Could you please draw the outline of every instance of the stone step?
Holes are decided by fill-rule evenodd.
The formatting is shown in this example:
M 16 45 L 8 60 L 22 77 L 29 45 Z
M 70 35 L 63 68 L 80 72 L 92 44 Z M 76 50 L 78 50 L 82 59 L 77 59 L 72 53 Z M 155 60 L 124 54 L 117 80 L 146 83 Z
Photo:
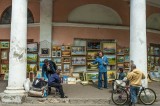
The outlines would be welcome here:
M 63 103 L 72 105 L 70 104 L 81 104 L 85 105 L 85 104 L 89 105 L 90 104 L 95 105 L 99 105 L 110 104 L 110 102 L 111 102 L 109 98 L 108 99 L 100 98 L 91 98 L 87 99 L 83 98 L 63 98 L 65 99 L 61 98 L 41 98 L 27 97 L 26 103 L 37 104 L 44 104 L 42 103 L 48 104 L 52 103 L 56 104 L 56 103 L 58 104 Z

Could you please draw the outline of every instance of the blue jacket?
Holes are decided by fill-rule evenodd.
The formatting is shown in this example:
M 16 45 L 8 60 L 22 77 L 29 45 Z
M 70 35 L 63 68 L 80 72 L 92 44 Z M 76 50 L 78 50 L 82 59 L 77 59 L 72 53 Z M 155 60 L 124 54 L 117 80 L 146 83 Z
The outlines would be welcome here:
M 56 73 L 49 75 L 48 81 L 48 85 L 51 85 L 53 83 L 61 83 L 61 80 L 58 74 Z
M 98 63 L 98 66 L 99 72 L 107 72 L 108 58 L 105 56 L 101 57 L 97 57 L 95 61 L 91 63 L 96 64 Z

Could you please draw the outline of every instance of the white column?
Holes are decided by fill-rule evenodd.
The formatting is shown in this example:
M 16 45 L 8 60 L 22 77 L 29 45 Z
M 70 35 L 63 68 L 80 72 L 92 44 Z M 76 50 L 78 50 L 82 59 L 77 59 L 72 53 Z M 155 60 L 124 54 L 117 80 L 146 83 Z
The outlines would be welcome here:
M 8 86 L 4 92 L 4 93 L 15 94 L 22 94 L 25 92 L 24 89 L 23 84 L 26 78 L 26 67 L 27 63 L 26 59 L 27 51 L 27 5 L 28 1 L 26 0 L 12 0 L 12 11 L 11 28 L 10 45 L 9 63 L 9 73 Z
M 52 36 L 52 14 L 53 6 L 52 8 L 53 2 L 53 0 L 41 0 L 40 3 L 40 42 L 45 41 L 49 42 L 49 43 L 45 45 L 41 45 L 41 42 L 40 44 L 40 48 L 49 48 L 50 50 L 50 55 L 51 53 Z
M 131 1 L 130 14 L 130 60 L 133 60 L 138 69 L 142 70 L 145 74 L 146 78 L 147 79 L 143 80 L 143 85 L 147 87 L 148 86 L 147 77 L 147 52 L 146 35 L 146 0 L 131 0 L 130 3 Z

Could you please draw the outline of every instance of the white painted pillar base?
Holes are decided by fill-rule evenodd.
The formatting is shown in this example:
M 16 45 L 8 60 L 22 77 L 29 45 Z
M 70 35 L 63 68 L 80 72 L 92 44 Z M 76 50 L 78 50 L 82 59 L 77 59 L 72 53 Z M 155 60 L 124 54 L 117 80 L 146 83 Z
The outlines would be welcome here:
M 24 96 L 25 98 L 25 91 L 23 85 L 24 82 L 26 78 L 27 57 L 27 4 L 28 0 L 12 0 L 12 10 L 11 29 L 10 45 L 9 62 L 9 71 L 8 86 L 4 92 L 4 96 L 0 99 L 2 99 L 2 102 L 16 103 L 21 103 L 23 98 Z M 19 98 L 18 96 L 19 94 Z M 17 102 L 16 101 L 17 99 Z
M 147 87 L 148 86 L 147 75 L 147 51 L 146 34 L 146 0 L 131 0 L 130 17 L 130 60 L 133 60 L 138 69 L 140 69 L 145 74 L 146 78 L 147 79 L 143 80 L 143 86 Z

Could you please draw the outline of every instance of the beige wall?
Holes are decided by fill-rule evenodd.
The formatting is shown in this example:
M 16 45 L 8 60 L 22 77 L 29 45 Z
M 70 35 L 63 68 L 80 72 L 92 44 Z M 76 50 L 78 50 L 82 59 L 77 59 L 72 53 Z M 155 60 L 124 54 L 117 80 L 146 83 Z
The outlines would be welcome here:
M 119 45 L 122 46 L 129 46 L 129 30 L 124 30 L 106 29 L 88 28 L 68 27 L 53 27 L 53 40 L 60 43 L 71 44 L 73 43 L 73 39 L 76 38 L 85 38 L 104 39 L 116 39 Z M 80 6 L 87 4 L 100 4 L 111 8 L 117 12 L 120 16 L 122 20 L 124 26 L 129 26 L 130 17 L 129 19 L 130 8 L 129 3 L 122 0 L 74 0 L 55 0 L 53 4 L 54 4 L 53 11 L 53 21 L 56 22 L 67 22 L 67 19 L 70 12 L 74 9 Z M 39 0 L 30 0 L 28 4 L 28 7 L 31 11 L 33 15 L 36 24 L 40 22 L 40 4 Z M 37 27 L 29 27 L 28 30 L 28 39 L 33 39 L 38 42 L 39 41 L 40 31 L 39 26 L 35 26 Z M 160 41 L 160 34 L 148 33 L 147 32 L 147 37 L 148 43 L 152 42 L 153 43 L 159 43 Z M 10 37 L 10 28 L 6 28 L 0 27 L 0 39 L 9 39 Z M 0 17 L 5 9 L 11 5 L 11 0 L 0 0 Z M 147 5 L 147 17 L 153 13 L 159 13 L 160 9 L 158 8 Z

